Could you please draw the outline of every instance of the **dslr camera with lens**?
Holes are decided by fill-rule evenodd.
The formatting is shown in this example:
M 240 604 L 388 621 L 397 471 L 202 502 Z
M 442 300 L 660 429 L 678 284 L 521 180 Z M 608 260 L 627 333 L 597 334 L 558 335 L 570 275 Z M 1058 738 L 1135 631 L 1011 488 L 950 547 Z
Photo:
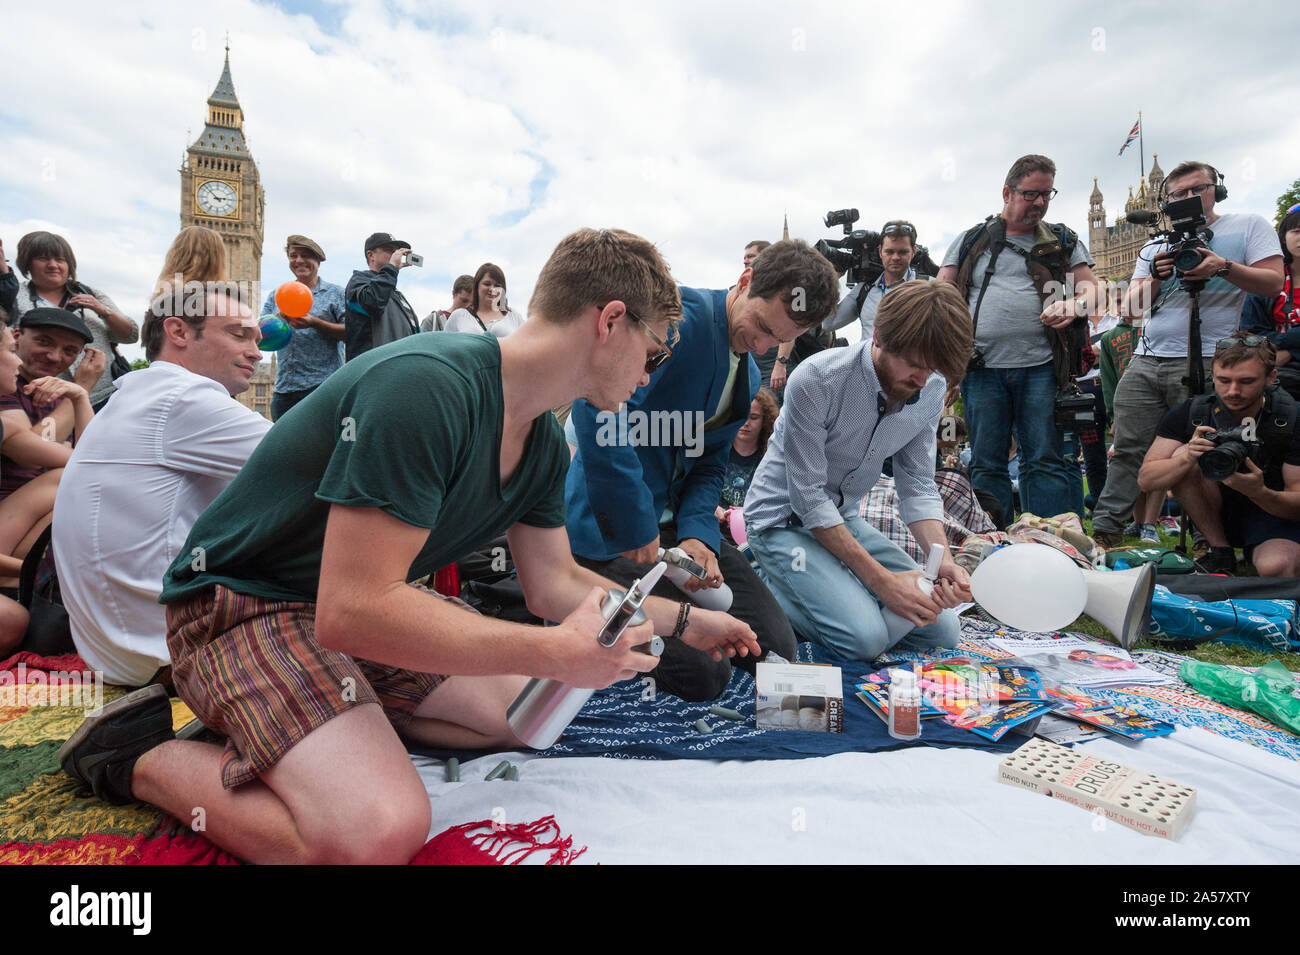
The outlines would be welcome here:
M 1260 442 L 1246 439 L 1248 425 L 1242 424 L 1230 429 L 1214 431 L 1204 436 L 1215 444 L 1215 448 L 1201 455 L 1198 461 L 1201 472 L 1209 481 L 1222 482 L 1236 473 L 1246 471 L 1246 461 L 1254 457 L 1260 448 Z

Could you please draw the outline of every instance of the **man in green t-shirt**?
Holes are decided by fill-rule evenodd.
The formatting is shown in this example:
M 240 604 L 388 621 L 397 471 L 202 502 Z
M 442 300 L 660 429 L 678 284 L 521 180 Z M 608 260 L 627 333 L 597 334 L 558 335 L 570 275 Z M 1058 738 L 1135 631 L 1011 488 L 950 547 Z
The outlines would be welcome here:
M 173 738 L 166 693 L 156 685 L 117 701 L 81 727 L 59 754 L 63 768 L 110 802 L 148 801 L 187 821 L 203 806 L 207 835 L 228 851 L 253 862 L 405 862 L 424 844 L 430 825 L 430 801 L 398 735 L 426 745 L 478 749 L 518 745 L 505 720 L 506 708 L 531 676 L 595 689 L 654 668 L 656 658 L 632 649 L 657 631 L 719 656 L 760 652 L 752 630 L 728 615 L 695 609 L 681 628 L 677 602 L 651 597 L 644 606 L 652 622 L 629 630 L 613 648 L 599 647 L 600 598 L 612 582 L 574 564 L 563 522 L 566 443 L 550 409 L 579 397 L 613 411 L 671 354 L 664 344 L 680 314 L 680 296 L 666 264 L 650 242 L 620 230 L 581 230 L 562 241 L 540 273 L 525 326 L 505 341 L 490 336 L 420 335 L 374 349 L 337 372 L 277 423 L 232 483 L 199 518 L 162 582 L 175 686 L 199 719 L 230 738 L 225 747 Z M 505 532 L 530 611 L 559 625 L 543 629 L 480 616 L 411 584 Z

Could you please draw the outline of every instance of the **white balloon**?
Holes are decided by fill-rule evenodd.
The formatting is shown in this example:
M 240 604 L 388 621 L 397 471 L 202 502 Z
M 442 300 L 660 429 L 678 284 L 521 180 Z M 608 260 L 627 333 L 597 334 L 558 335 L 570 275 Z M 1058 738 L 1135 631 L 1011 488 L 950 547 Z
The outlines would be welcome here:
M 1077 565 L 1066 555 L 1046 545 L 1031 543 L 1020 543 L 1001 548 L 982 561 L 971 576 L 971 589 L 976 601 L 991 615 L 1007 626 L 1025 631 L 1056 631 L 1073 622 L 1084 610 L 1088 595 L 1084 577 Z

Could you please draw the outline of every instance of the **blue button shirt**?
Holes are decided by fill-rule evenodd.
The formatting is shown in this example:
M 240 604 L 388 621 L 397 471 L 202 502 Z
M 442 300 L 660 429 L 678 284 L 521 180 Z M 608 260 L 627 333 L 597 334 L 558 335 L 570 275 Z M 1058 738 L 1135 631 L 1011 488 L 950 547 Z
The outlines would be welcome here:
M 938 426 L 947 387 L 941 374 L 932 374 L 921 391 L 902 406 L 888 408 L 872 358 L 872 343 L 868 340 L 851 347 L 827 349 L 803 361 L 788 380 L 785 402 L 765 455 L 756 472 L 743 506 L 748 533 L 786 524 L 793 518 L 808 528 L 835 526 L 858 514 L 860 502 L 878 480 L 884 461 L 891 456 L 903 522 L 943 518 L 942 500 L 934 480 Z
M 289 344 L 278 353 L 278 368 L 274 391 L 280 394 L 313 389 L 343 365 L 344 343 L 330 339 L 313 328 L 294 328 Z M 332 323 L 343 324 L 346 308 L 343 288 L 319 278 L 312 292 L 314 299 L 309 313 Z M 262 316 L 276 313 L 273 290 L 268 296 L 262 310 Z

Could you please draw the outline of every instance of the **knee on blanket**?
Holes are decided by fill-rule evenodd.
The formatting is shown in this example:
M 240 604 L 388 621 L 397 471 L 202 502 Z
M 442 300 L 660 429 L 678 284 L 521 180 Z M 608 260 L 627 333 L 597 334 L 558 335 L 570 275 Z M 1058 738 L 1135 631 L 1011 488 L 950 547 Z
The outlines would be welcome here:
M 357 811 L 353 817 L 354 825 L 337 826 L 326 824 L 319 827 L 300 827 L 307 854 L 306 864 L 319 865 L 402 865 L 410 861 L 427 842 L 431 821 L 431 808 L 426 793 L 418 802 L 407 799 L 377 800 L 370 805 Z

